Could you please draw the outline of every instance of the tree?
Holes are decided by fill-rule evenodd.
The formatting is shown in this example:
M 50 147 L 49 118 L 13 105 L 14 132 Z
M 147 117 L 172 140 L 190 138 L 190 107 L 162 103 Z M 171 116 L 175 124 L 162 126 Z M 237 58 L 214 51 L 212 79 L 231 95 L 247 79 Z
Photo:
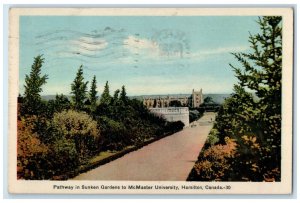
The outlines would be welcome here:
M 123 85 L 121 90 L 120 97 L 120 101 L 124 104 L 126 105 L 128 102 L 128 97 L 126 96 L 127 94 L 126 93 L 125 86 Z
M 90 107 L 91 105 L 91 111 L 95 111 L 96 107 L 97 99 L 98 99 L 97 92 L 96 87 L 97 89 L 96 80 L 96 76 L 94 75 L 91 85 L 91 86 L 89 94 L 90 104 L 91 102 Z
M 109 104 L 110 106 L 111 101 L 111 97 L 110 95 L 108 81 L 106 81 L 106 84 L 105 84 L 103 92 L 100 99 L 100 104 L 108 106 Z
M 243 68 L 237 68 L 232 65 L 231 66 L 234 70 L 239 81 L 239 86 L 244 89 L 249 89 L 253 91 L 258 98 L 254 105 L 248 110 L 249 114 L 248 118 L 254 121 L 257 125 L 252 127 L 252 133 L 254 133 L 256 141 L 260 147 L 259 157 L 261 158 L 256 163 L 260 168 L 260 173 L 263 177 L 264 180 L 280 180 L 281 160 L 281 88 L 282 66 L 282 17 L 278 16 L 269 16 L 267 17 L 259 18 L 258 24 L 259 24 L 262 32 L 255 35 L 250 35 L 249 41 L 253 50 L 253 53 L 235 53 L 234 55 L 237 60 L 241 63 Z M 245 146 L 246 139 L 244 139 L 243 143 Z
M 154 99 L 153 108 L 156 108 L 157 106 L 157 101 L 158 100 Z
M 204 103 L 214 103 L 212 97 L 208 96 L 204 98 Z
M 68 98 L 62 94 L 60 95 L 57 94 L 55 98 L 55 100 L 49 100 L 47 103 L 47 111 L 45 115 L 46 117 L 51 118 L 55 112 L 59 112 L 63 110 L 68 110 L 70 107 L 70 102 Z
M 46 84 L 46 80 L 48 79 L 48 76 L 46 75 L 41 76 L 41 69 L 42 65 L 44 62 L 44 58 L 42 58 L 42 55 L 38 55 L 38 56 L 34 58 L 34 62 L 31 68 L 31 70 L 30 74 L 25 76 L 25 82 L 24 89 L 25 87 L 24 98 L 24 102 L 22 105 L 22 114 L 26 114 L 35 115 L 39 114 L 42 109 L 42 105 L 40 93 L 42 92 L 42 85 Z
M 98 129 L 97 122 L 92 119 L 87 113 L 70 110 L 64 111 L 54 114 L 52 122 L 54 129 L 60 133 L 65 139 L 69 140 L 74 141 L 77 151 L 82 161 L 85 157 L 85 156 L 95 151 L 99 147 L 97 143 L 98 143 L 100 136 L 100 130 Z
M 182 105 L 180 101 L 178 100 L 172 100 L 171 102 L 170 100 L 169 106 L 172 107 L 181 107 Z
M 282 63 L 282 18 L 278 16 L 259 17 L 258 23 L 262 31 L 255 35 L 250 35 L 249 40 L 252 51 L 245 53 L 232 53 L 241 65 L 237 67 L 231 64 L 230 65 L 233 69 L 238 80 L 238 84 L 234 84 L 234 92 L 230 97 L 226 99 L 224 104 L 220 109 L 213 129 L 215 136 L 218 136 L 218 144 L 223 144 L 222 149 L 228 149 L 226 140 L 230 140 L 236 143 L 234 153 L 226 158 L 226 163 L 219 166 L 222 168 L 214 168 L 222 161 L 217 161 L 223 156 L 216 153 L 209 153 L 205 159 L 200 158 L 194 169 L 201 169 L 196 179 L 201 180 L 205 180 L 204 174 L 202 170 L 210 162 L 211 166 L 207 171 L 212 174 L 216 174 L 216 172 L 225 171 L 216 178 L 208 178 L 212 180 L 237 181 L 281 181 L 281 85 Z M 210 152 L 218 146 L 215 145 L 205 150 Z
M 117 105 L 119 100 L 119 96 L 120 90 L 118 89 L 114 92 L 113 99 L 113 104 L 116 105 Z
M 82 65 L 79 68 L 75 78 L 72 84 L 71 85 L 71 94 L 73 94 L 72 99 L 74 104 L 74 108 L 77 110 L 82 110 L 84 107 L 84 103 L 86 99 L 87 86 L 88 82 L 84 82 L 83 72 Z

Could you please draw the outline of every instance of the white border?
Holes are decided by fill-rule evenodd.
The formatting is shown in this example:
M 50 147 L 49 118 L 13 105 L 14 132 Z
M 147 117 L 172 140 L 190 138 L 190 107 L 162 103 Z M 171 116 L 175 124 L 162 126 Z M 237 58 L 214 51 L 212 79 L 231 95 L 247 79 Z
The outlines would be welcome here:
M 173 9 L 157 8 L 153 9 L 149 8 L 143 9 L 110 9 L 106 8 L 74 9 L 63 9 L 59 8 L 53 9 L 46 8 L 26 9 L 19 9 L 18 8 L 10 10 L 9 56 L 9 142 L 9 191 L 13 193 L 21 193 L 74 194 L 172 194 L 288 194 L 291 192 L 292 166 L 292 90 L 293 40 L 293 19 L 291 9 L 285 8 L 249 8 L 228 8 L 224 9 L 220 8 L 196 9 L 192 8 L 188 9 L 177 8 Z M 94 14 L 101 15 L 132 15 L 136 16 L 143 15 L 153 16 L 158 15 L 217 15 L 283 15 L 283 21 L 283 80 L 282 79 L 283 86 L 283 111 L 282 118 L 283 122 L 282 133 L 282 166 L 282 181 L 279 183 L 243 183 L 233 182 L 229 183 L 221 182 L 214 185 L 226 185 L 230 184 L 233 189 L 225 192 L 220 190 L 206 191 L 202 192 L 188 191 L 181 192 L 175 191 L 145 191 L 123 190 L 116 191 L 112 190 L 90 191 L 55 191 L 51 188 L 57 181 L 24 181 L 16 179 L 16 115 L 16 100 L 18 93 L 18 76 L 19 54 L 19 27 L 18 16 L 23 15 L 80 15 L 85 16 Z M 79 184 L 94 185 L 111 184 L 113 181 L 99 183 L 99 181 L 58 181 L 61 185 Z M 126 185 L 132 182 L 116 181 L 113 185 Z M 180 185 L 184 183 L 185 186 L 189 184 L 196 185 L 193 182 L 175 182 Z M 174 184 L 174 181 L 164 181 L 159 184 Z M 157 183 L 143 181 L 143 184 L 157 184 Z M 200 182 L 204 186 L 207 184 L 212 185 L 211 181 L 207 183 Z

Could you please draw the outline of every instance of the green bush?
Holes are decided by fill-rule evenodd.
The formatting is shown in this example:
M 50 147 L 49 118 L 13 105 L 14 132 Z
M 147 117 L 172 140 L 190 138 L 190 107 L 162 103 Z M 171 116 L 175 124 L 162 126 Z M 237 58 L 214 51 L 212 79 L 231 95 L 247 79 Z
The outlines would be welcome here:
M 210 134 L 209 134 L 206 142 L 211 146 L 214 145 L 219 142 L 218 133 L 218 131 L 217 130 L 213 128 L 210 132 Z
M 126 146 L 131 144 L 132 142 L 130 135 L 128 132 L 129 131 L 122 122 L 119 122 L 111 119 L 105 116 L 101 116 L 98 120 L 101 126 L 102 136 L 102 149 L 105 150 L 120 150 L 124 148 Z
M 51 179 L 65 179 L 58 176 L 66 176 L 66 178 L 69 178 L 65 175 L 73 171 L 78 168 L 79 162 L 79 156 L 77 152 L 75 144 L 72 140 L 68 140 L 64 137 L 62 136 L 61 138 L 56 140 L 53 144 L 50 145 L 50 150 L 51 150 L 47 157 L 48 159 L 48 167 L 49 174 L 51 171 Z
M 44 133 L 37 122 L 41 119 L 35 116 L 28 116 L 26 117 L 22 117 L 18 122 L 18 134 L 17 157 L 17 174 L 19 179 L 31 179 L 35 180 L 40 179 L 53 179 L 54 177 L 63 175 L 67 178 L 66 174 L 71 171 L 77 168 L 79 163 L 79 157 L 73 140 L 68 140 L 53 128 L 48 122 L 44 122 Z M 49 136 L 51 131 L 51 138 L 46 139 L 47 135 Z M 41 140 L 42 137 L 46 143 Z
M 100 130 L 98 128 L 97 122 L 92 119 L 88 114 L 84 112 L 80 112 L 72 110 L 64 111 L 59 113 L 55 113 L 52 121 L 54 128 L 68 140 L 73 140 L 75 144 L 77 152 L 82 160 L 84 157 L 92 154 L 99 149 Z
M 167 122 L 165 129 L 165 132 L 170 132 L 174 133 L 183 129 L 184 125 L 185 124 L 181 121 L 177 121 L 173 122 Z

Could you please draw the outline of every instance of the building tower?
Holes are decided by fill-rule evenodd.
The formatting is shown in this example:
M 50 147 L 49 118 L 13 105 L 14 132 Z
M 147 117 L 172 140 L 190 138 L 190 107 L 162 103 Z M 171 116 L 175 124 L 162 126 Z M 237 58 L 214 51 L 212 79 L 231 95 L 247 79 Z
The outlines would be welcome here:
M 192 95 L 192 107 L 195 108 L 199 107 L 204 101 L 203 102 L 204 98 L 203 100 L 202 88 L 201 87 L 200 91 L 194 91 L 194 90 L 193 88 Z

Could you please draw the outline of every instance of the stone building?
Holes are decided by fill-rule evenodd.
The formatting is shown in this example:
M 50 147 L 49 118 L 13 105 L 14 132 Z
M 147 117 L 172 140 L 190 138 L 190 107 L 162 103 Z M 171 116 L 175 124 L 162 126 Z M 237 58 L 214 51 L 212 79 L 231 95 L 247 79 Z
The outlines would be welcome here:
M 175 96 L 165 95 L 154 96 L 144 97 L 143 100 L 143 104 L 148 108 L 164 108 L 169 107 L 171 102 L 174 101 L 179 101 L 183 107 L 190 107 L 195 108 L 200 106 L 203 102 L 204 97 L 203 99 L 202 89 L 199 90 L 201 91 L 196 91 L 193 89 L 191 95 L 179 95 Z
M 204 101 L 203 95 L 202 93 L 202 89 L 199 90 L 201 91 L 194 91 L 194 89 L 193 89 L 191 97 L 191 107 L 195 108 L 200 106 Z

